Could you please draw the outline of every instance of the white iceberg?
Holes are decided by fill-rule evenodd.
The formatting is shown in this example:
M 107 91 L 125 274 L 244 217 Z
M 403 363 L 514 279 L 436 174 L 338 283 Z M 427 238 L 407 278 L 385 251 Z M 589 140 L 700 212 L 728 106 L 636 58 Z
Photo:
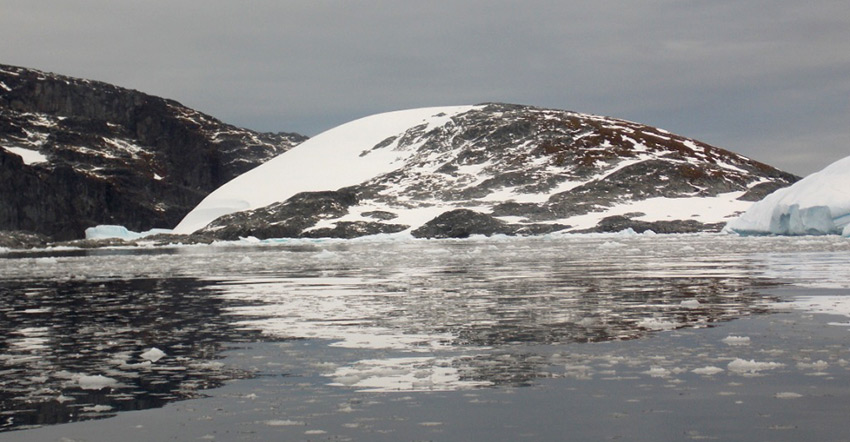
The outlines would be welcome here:
M 810 175 L 789 187 L 778 190 L 750 207 L 744 214 L 728 223 L 725 230 L 745 234 L 808 235 L 839 234 L 850 237 L 850 157 L 846 157 L 830 165 L 821 171 Z
M 116 238 L 130 241 L 157 234 L 168 234 L 173 232 L 168 229 L 153 229 L 143 232 L 137 232 L 131 231 L 124 226 L 112 225 L 97 225 L 99 226 L 87 228 L 85 231 L 85 235 L 86 239 L 105 239 Z

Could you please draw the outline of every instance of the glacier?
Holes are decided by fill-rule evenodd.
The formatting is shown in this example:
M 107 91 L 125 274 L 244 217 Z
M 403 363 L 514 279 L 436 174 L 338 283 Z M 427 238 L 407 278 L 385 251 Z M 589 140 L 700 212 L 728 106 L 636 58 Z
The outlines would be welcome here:
M 822 170 L 806 177 L 792 186 L 778 190 L 760 201 L 755 203 L 742 215 L 728 223 L 724 230 L 740 234 L 807 235 L 839 234 L 850 238 L 850 156 L 833 163 Z

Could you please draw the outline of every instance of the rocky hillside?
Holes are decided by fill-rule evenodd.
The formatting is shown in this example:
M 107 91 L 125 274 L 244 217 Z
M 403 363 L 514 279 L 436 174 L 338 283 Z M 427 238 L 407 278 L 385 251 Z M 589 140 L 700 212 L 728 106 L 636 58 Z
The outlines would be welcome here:
M 171 228 L 210 192 L 235 177 L 302 142 L 307 137 L 286 133 L 259 133 L 231 126 L 172 101 L 98 82 L 67 77 L 23 68 L 0 65 L 0 183 L 0 230 L 28 231 L 60 239 L 80 238 L 87 227 L 102 224 L 119 224 L 140 231 L 156 227 Z
M 370 234 L 408 231 L 418 237 L 460 237 L 476 234 L 531 234 L 551 232 L 617 231 L 628 228 L 661 232 L 692 232 L 719 229 L 729 218 L 776 189 L 793 183 L 799 178 L 734 153 L 652 127 L 613 118 L 509 104 L 488 104 L 447 108 L 416 109 L 367 117 L 328 131 L 231 182 L 209 196 L 181 222 L 176 231 L 230 239 L 241 237 L 352 237 Z

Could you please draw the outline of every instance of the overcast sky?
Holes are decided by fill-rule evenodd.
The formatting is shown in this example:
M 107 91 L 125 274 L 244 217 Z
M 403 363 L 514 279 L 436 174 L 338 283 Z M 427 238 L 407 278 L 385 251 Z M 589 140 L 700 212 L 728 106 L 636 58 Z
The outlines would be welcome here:
M 190 0 L 0 0 L 0 62 L 102 81 L 173 99 L 235 125 L 263 131 L 290 131 L 311 135 L 372 113 L 416 107 L 501 101 L 608 115 L 652 125 L 740 153 L 803 176 L 850 154 L 850 3 L 846 0 L 735 0 L 453 1 Z

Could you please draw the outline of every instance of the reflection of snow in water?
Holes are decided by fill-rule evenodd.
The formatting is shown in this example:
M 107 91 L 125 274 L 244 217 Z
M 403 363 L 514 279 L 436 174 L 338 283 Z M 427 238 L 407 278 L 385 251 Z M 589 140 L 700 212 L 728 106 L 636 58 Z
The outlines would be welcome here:
M 366 360 L 362 360 L 348 366 L 340 368 L 330 375 L 333 380 L 332 385 L 353 387 L 363 391 L 377 392 L 382 391 L 422 391 L 453 390 L 480 387 L 491 385 L 489 382 L 462 380 L 458 371 L 453 365 L 454 359 L 423 357 L 409 357 Z
M 59 251 L 0 260 L 0 274 L 15 281 L 40 281 L 15 285 L 15 303 L 0 307 L 7 319 L 0 364 L 27 382 L 18 383 L 16 396 L 31 401 L 70 402 L 88 413 L 109 413 L 112 405 L 87 403 L 85 397 L 66 394 L 66 387 L 93 393 L 86 386 L 116 389 L 113 396 L 126 401 L 136 390 L 129 388 L 136 379 L 172 379 L 171 373 L 187 370 L 199 378 L 181 378 L 169 387 L 191 391 L 208 385 L 201 374 L 211 372 L 214 380 L 227 378 L 220 363 L 203 358 L 217 355 L 213 350 L 188 351 L 197 343 L 210 347 L 259 331 L 269 338 L 302 338 L 333 341 L 328 345 L 357 354 L 322 371 L 330 384 L 368 391 L 454 390 L 494 385 L 526 385 L 537 377 L 617 380 L 637 375 L 677 381 L 686 376 L 765 375 L 793 368 L 815 375 L 842 364 L 839 359 L 784 365 L 756 351 L 748 336 L 729 336 L 717 342 L 734 357 L 711 359 L 698 352 L 619 359 L 611 355 L 547 354 L 545 346 L 635 339 L 654 333 L 705 327 L 743 316 L 766 312 L 775 300 L 761 291 L 774 280 L 814 287 L 848 287 L 850 241 L 842 238 L 740 238 L 732 236 L 700 236 L 558 235 L 540 238 L 496 238 L 462 241 L 295 241 L 133 250 Z M 77 309 L 80 342 L 72 344 L 85 356 L 69 360 L 66 332 L 49 322 L 68 313 L 55 286 L 86 286 L 80 299 L 98 302 L 96 310 Z M 789 305 L 815 312 L 850 313 L 845 297 L 810 297 Z M 155 284 L 129 294 L 122 281 L 175 281 L 180 278 L 199 278 L 202 290 L 181 292 L 179 284 Z M 143 313 L 151 324 L 134 324 L 124 318 Z M 203 330 L 201 335 L 186 334 L 186 324 Z M 158 317 L 166 318 L 169 328 L 157 329 Z M 43 381 L 54 382 L 49 389 L 38 389 Z M 244 334 L 221 330 L 238 326 Z M 177 397 L 175 391 L 165 391 L 163 397 Z

